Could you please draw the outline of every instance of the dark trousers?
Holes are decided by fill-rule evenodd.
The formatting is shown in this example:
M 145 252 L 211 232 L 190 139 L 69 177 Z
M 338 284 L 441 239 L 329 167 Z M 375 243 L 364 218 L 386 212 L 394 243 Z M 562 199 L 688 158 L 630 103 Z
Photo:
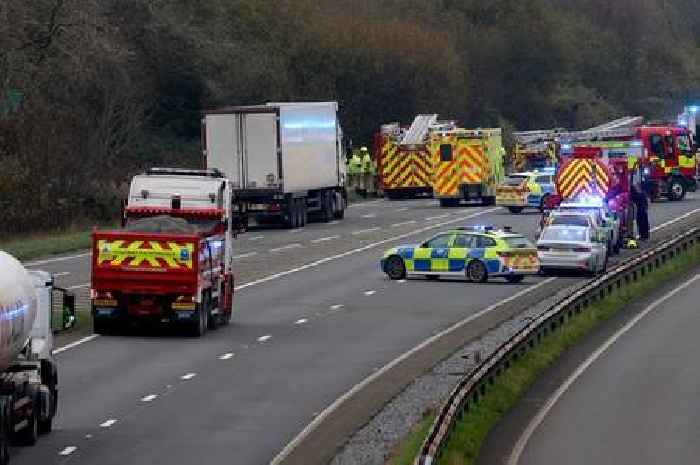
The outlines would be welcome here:
M 641 239 L 645 240 L 649 239 L 650 232 L 648 215 L 648 211 L 645 209 L 638 209 L 636 215 L 637 226 L 639 231 L 640 237 Z

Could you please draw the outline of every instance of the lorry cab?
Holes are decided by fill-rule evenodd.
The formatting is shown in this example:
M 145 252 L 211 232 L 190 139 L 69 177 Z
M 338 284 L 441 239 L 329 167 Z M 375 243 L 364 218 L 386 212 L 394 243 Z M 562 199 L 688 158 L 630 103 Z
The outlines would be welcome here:
M 695 191 L 697 187 L 696 177 L 696 155 L 690 132 L 687 128 L 679 126 L 642 126 L 637 129 L 637 138 L 642 141 L 646 154 L 644 168 L 645 178 L 644 182 L 645 188 L 655 199 L 664 194 L 671 200 L 682 200 L 687 191 Z

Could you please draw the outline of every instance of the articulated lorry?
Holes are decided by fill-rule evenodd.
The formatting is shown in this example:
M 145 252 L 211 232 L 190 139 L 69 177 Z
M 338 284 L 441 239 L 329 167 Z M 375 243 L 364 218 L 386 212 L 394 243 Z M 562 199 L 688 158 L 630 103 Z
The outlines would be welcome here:
M 58 393 L 58 368 L 52 354 L 54 329 L 66 328 L 73 323 L 75 314 L 74 297 L 64 290 L 54 287 L 52 275 L 44 272 L 28 272 L 18 260 L 0 250 L 0 465 L 9 464 L 9 445 L 30 446 L 35 445 L 39 435 L 50 432 L 57 411 Z M 60 318 L 54 318 L 54 307 L 58 307 Z
M 202 119 L 203 164 L 208 169 L 218 169 L 230 180 L 233 194 L 233 213 L 244 228 L 252 218 L 259 223 L 278 222 L 289 228 L 303 227 L 311 217 L 326 222 L 343 218 L 347 202 L 345 183 L 345 152 L 341 127 L 337 116 L 338 106 L 336 102 L 306 102 L 302 103 L 269 103 L 264 105 L 231 107 L 205 112 Z
M 233 264 L 233 239 L 239 231 L 231 215 L 231 183 L 219 171 L 153 168 L 133 178 L 123 215 L 123 227 L 117 230 L 95 231 L 93 235 L 92 276 L 91 292 L 94 333 L 107 333 L 129 326 L 149 323 L 179 326 L 195 336 L 201 336 L 209 329 L 228 324 L 232 315 L 234 287 Z

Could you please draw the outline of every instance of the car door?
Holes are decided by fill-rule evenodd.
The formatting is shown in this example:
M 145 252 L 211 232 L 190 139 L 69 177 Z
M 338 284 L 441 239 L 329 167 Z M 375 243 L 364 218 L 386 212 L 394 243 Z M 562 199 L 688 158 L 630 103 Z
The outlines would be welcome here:
M 421 245 L 414 253 L 414 272 L 418 273 L 423 272 L 446 272 L 449 268 L 449 248 L 452 242 L 453 234 L 449 233 L 443 233 L 433 237 Z
M 472 234 L 460 233 L 455 235 L 449 254 L 448 270 L 453 273 L 464 272 L 466 265 L 468 255 L 469 257 L 470 250 L 476 248 L 477 244 L 477 236 Z

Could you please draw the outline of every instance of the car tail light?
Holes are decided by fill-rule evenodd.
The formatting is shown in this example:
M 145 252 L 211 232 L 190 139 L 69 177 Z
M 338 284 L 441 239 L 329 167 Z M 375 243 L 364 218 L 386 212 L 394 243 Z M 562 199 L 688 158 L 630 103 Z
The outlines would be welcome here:
M 549 247 L 545 246 L 537 246 L 537 250 L 540 251 L 549 251 L 550 249 Z
M 589 247 L 577 247 L 573 249 L 575 253 L 576 252 L 591 252 L 591 248 Z

